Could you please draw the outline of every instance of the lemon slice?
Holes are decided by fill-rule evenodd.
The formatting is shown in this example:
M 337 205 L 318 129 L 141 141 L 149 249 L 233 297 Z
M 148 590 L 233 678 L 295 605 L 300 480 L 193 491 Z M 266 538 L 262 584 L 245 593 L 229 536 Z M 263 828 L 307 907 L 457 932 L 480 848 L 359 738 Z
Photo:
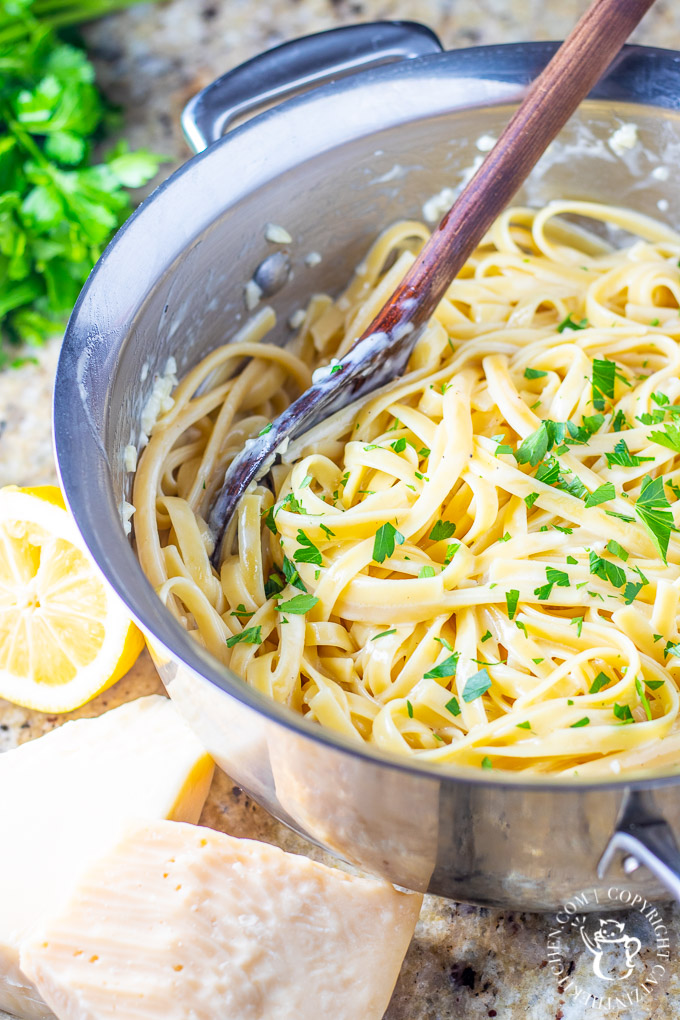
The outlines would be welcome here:
M 57 487 L 49 486 L 22 489 L 12 486 L 0 488 L 0 696 L 17 704 L 46 712 L 66 712 L 77 708 L 114 683 L 132 666 L 143 646 L 143 636 L 131 622 L 125 608 L 94 567 Z

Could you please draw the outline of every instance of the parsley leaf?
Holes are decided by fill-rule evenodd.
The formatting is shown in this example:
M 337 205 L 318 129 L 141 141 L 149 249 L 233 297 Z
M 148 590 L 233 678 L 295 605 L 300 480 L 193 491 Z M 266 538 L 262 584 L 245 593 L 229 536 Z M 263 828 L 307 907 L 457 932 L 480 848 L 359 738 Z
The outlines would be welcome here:
M 402 453 L 406 448 L 406 438 L 402 437 L 394 441 L 389 444 L 392 449 L 397 453 Z
M 322 555 L 320 551 L 317 547 L 301 528 L 297 533 L 297 540 L 301 547 L 296 550 L 293 555 L 293 559 L 297 562 L 303 562 L 322 565 Z
M 615 488 L 613 482 L 606 482 L 589 494 L 585 502 L 585 507 L 588 508 L 596 506 L 615 497 Z
M 647 719 L 651 721 L 652 717 L 651 708 L 647 697 L 643 687 L 642 683 L 637 676 L 635 680 L 635 685 L 641 704 L 644 708 Z
M 671 509 L 664 492 L 662 477 L 653 479 L 648 474 L 643 480 L 640 493 L 635 505 L 635 511 L 648 533 L 654 545 L 664 562 L 667 563 L 667 552 L 671 531 L 678 531 L 674 523 Z
M 505 595 L 509 621 L 513 619 L 517 608 L 519 597 L 519 590 L 515 589 L 508 590 Z
M 680 452 L 680 426 L 670 423 L 665 425 L 664 431 L 653 431 L 649 436 L 650 440 L 675 452 Z
M 570 312 L 563 321 L 556 327 L 558 333 L 562 333 L 566 330 L 572 330 L 576 331 L 585 329 L 588 325 L 588 321 L 587 318 L 583 318 L 578 322 L 574 321 Z
M 483 695 L 492 685 L 492 681 L 486 668 L 482 668 L 476 673 L 469 677 L 466 681 L 462 695 L 464 701 L 468 703 Z
M 226 641 L 227 647 L 232 648 L 236 643 L 253 644 L 260 645 L 262 641 L 261 634 L 261 625 L 244 629 L 239 633 L 230 637 Z
M 593 406 L 599 411 L 603 411 L 605 407 L 605 399 L 613 399 L 615 391 L 616 363 L 607 359 L 594 359 L 592 377 L 591 381 Z
M 590 573 L 610 582 L 615 587 L 622 587 L 626 582 L 626 576 L 624 570 L 619 566 L 611 561 L 599 556 L 592 549 L 589 554 L 589 559 Z
M 375 562 L 382 563 L 393 554 L 395 548 L 395 544 L 403 544 L 405 538 L 389 521 L 380 527 L 375 535 L 372 558 Z
M 629 554 L 616 540 L 612 539 L 607 544 L 607 550 L 625 562 L 629 559 Z
M 280 593 L 285 586 L 284 579 L 277 573 L 272 573 L 265 583 L 264 587 L 265 595 L 268 599 Z
M 570 728 L 579 728 L 588 725 L 590 721 L 588 717 L 584 717 L 571 725 Z
M 373 636 L 370 640 L 373 641 L 377 640 L 386 636 L 391 635 L 396 633 L 396 627 L 388 630 L 381 632 Z
M 461 715 L 461 710 L 457 699 L 454 695 L 445 705 L 445 708 L 455 717 Z
M 654 457 L 642 457 L 632 454 L 627 446 L 625 440 L 621 439 L 615 444 L 614 451 L 605 453 L 608 467 L 616 466 L 633 467 L 638 466 L 646 461 L 653 461 Z
M 531 727 L 531 723 L 528 720 L 521 723 L 517 724 L 516 723 L 517 728 L 527 729 L 528 731 Z
M 541 378 L 546 377 L 548 373 L 545 371 L 535 369 L 527 367 L 524 372 L 524 378 L 529 380 Z
M 278 611 L 291 613 L 297 615 L 301 615 L 307 613 L 318 603 L 319 599 L 313 595 L 307 594 L 301 594 L 295 596 L 291 599 L 278 605 Z
M 283 572 L 287 582 L 295 587 L 299 588 L 303 592 L 307 591 L 306 587 L 300 576 L 298 571 L 293 562 L 284 555 L 283 564 Z
M 429 565 L 423 565 L 420 569 L 418 575 L 419 578 L 429 578 L 435 576 L 435 571 L 433 566 Z
M 628 704 L 620 705 L 614 702 L 613 709 L 614 715 L 625 724 L 635 722 L 630 708 Z
M 582 630 L 584 620 L 584 616 L 573 617 L 570 621 L 570 625 L 577 625 L 577 637 L 580 638 Z
M 611 678 L 603 672 L 599 672 L 593 681 L 589 689 L 589 693 L 592 694 L 597 693 L 611 682 Z
M 454 652 L 431 670 L 424 674 L 424 679 L 438 679 L 454 677 L 456 673 L 457 665 L 460 653 Z
M 456 530 L 456 524 L 452 522 L 442 520 L 438 520 L 434 525 L 430 533 L 429 538 L 430 540 L 435 541 L 445 540 L 453 536 Z

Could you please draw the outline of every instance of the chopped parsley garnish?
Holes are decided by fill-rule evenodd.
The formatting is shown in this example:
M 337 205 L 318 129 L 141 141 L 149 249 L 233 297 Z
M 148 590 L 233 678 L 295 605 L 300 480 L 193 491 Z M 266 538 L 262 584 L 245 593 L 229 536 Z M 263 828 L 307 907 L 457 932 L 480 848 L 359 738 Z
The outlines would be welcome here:
M 589 689 L 589 693 L 593 694 L 597 693 L 611 682 L 611 678 L 603 672 L 599 672 L 593 681 Z
M 539 492 L 533 492 L 523 498 L 529 510 L 531 509 L 539 495 Z
M 283 613 L 283 611 L 297 615 L 302 615 L 308 612 L 318 603 L 319 599 L 313 595 L 307 594 L 300 594 L 285 602 L 278 605 L 278 611 Z
M 575 475 L 571 479 L 567 480 L 563 475 L 560 475 L 559 486 L 563 490 L 580 499 L 584 499 L 588 495 L 588 491 L 579 477 Z
M 481 638 L 481 643 L 483 643 L 492 637 L 490 630 L 487 630 L 483 636 Z
M 422 447 L 418 452 L 419 456 L 425 458 L 429 457 L 431 452 L 431 450 L 430 449 L 426 447 Z
M 515 589 L 508 590 L 505 595 L 508 614 L 508 618 L 512 620 L 516 612 L 519 598 L 519 590 Z
M 407 707 L 407 711 L 409 718 L 413 718 L 414 716 L 413 706 L 411 702 L 407 699 L 406 702 Z
M 582 630 L 584 620 L 584 616 L 573 617 L 570 621 L 570 625 L 577 625 L 577 637 L 580 638 Z
M 375 535 L 372 558 L 375 562 L 382 563 L 394 553 L 395 544 L 403 544 L 405 538 L 389 521 L 380 527 Z
M 615 498 L 615 488 L 613 482 L 606 482 L 589 494 L 585 502 L 585 507 L 588 508 L 596 506 L 611 499 Z
M 532 661 L 537 665 L 543 662 L 545 658 L 541 657 L 538 657 L 540 658 L 533 658 Z
M 520 728 L 529 730 L 531 728 L 531 724 L 528 720 L 515 725 L 518 727 L 516 728 Z
M 381 632 L 373 636 L 370 640 L 373 641 L 377 640 L 386 636 L 391 635 L 396 633 L 396 627 L 388 630 Z
M 429 578 L 435 576 L 435 571 L 433 566 L 429 565 L 423 565 L 420 569 L 418 575 L 419 578 Z
M 563 321 L 558 324 L 557 329 L 557 333 L 562 333 L 566 330 L 572 330 L 576 331 L 586 329 L 588 325 L 588 321 L 587 318 L 583 318 L 578 322 L 574 321 L 570 312 Z
M 680 642 L 676 642 L 668 641 L 664 648 L 664 656 L 667 657 L 670 655 L 680 657 Z
M 649 436 L 650 440 L 675 452 L 680 452 L 680 426 L 670 423 L 665 425 L 664 431 L 653 431 Z
M 655 691 L 661 687 L 665 684 L 665 680 L 645 680 L 645 684 L 650 690 Z
M 593 359 L 593 371 L 591 380 L 593 405 L 597 411 L 603 411 L 605 407 L 605 399 L 614 399 L 616 374 L 616 363 L 607 359 Z
M 264 587 L 265 595 L 268 599 L 280 593 L 285 586 L 284 580 L 279 573 L 272 573 L 265 583 Z
M 259 645 L 262 641 L 261 634 L 261 625 L 244 629 L 238 634 L 232 636 L 226 640 L 227 647 L 232 648 L 236 643 L 253 644 Z
M 560 475 L 560 468 L 559 461 L 555 458 L 549 457 L 539 465 L 535 475 L 536 479 L 548 485 L 553 485 L 558 482 Z
M 293 554 L 293 559 L 297 562 L 303 562 L 322 565 L 322 555 L 320 551 L 317 547 L 301 528 L 297 533 L 297 540 L 300 546 Z
M 555 442 L 560 443 L 564 440 L 565 432 L 565 425 L 548 419 L 544 419 L 538 429 L 525 438 L 514 454 L 516 461 L 521 464 L 528 463 L 535 468 L 545 457 L 552 448 Z
M 335 533 L 329 528 L 323 524 L 318 525 L 324 533 L 328 539 L 335 537 Z
M 541 600 L 549 599 L 553 586 L 564 587 L 570 587 L 570 579 L 568 573 L 557 569 L 549 565 L 546 569 L 546 575 L 547 583 L 540 587 L 534 589 L 534 594 Z
M 275 511 L 274 504 L 268 508 L 264 517 L 264 522 L 267 527 L 271 532 L 272 534 L 276 535 L 278 531 L 275 521 Z
M 613 708 L 613 712 L 617 719 L 621 720 L 622 724 L 633 723 L 634 719 L 630 708 L 627 704 L 621 705 L 614 703 Z
M 434 640 L 439 643 L 449 651 L 452 653 L 453 649 L 452 647 L 446 638 L 440 637 L 435 637 Z
M 636 598 L 643 586 L 643 583 L 639 582 L 632 582 L 628 581 L 625 586 L 623 594 L 624 598 L 624 603 L 629 606 Z
M 570 728 L 579 728 L 588 725 L 590 721 L 588 716 L 583 718 L 572 724 L 571 724 Z
M 615 444 L 614 451 L 605 453 L 608 467 L 610 468 L 614 466 L 635 467 L 646 461 L 653 461 L 654 457 L 641 457 L 631 453 L 624 439 L 621 439 Z
M 456 524 L 452 522 L 442 520 L 438 520 L 434 525 L 430 533 L 429 538 L 430 540 L 435 541 L 445 540 L 453 536 L 456 530 Z
M 629 554 L 616 540 L 612 539 L 607 544 L 607 550 L 625 562 L 629 559 Z
M 406 448 L 406 438 L 402 437 L 394 441 L 389 444 L 392 449 L 397 453 L 403 452 Z
M 299 488 L 302 489 L 308 487 L 311 483 L 313 479 L 311 475 L 306 475 L 300 484 Z
M 271 430 L 273 426 L 272 423 L 269 423 L 263 427 L 258 434 L 258 436 L 262 436 L 266 434 Z
M 578 565 L 578 559 L 571 555 L 566 556 L 566 562 L 571 565 Z
M 445 564 L 449 564 L 453 559 L 457 551 L 460 547 L 460 543 L 452 543 L 447 546 L 444 562 Z
M 663 481 L 661 477 L 653 479 L 648 474 L 643 480 L 640 494 L 635 505 L 635 510 L 665 564 L 667 563 L 667 552 L 671 531 L 677 531 L 670 506 L 664 494 Z
M 512 537 L 510 533 L 506 531 L 504 535 L 500 536 L 499 541 L 501 542 L 505 542 L 509 541 Z
M 467 703 L 471 702 L 484 694 L 492 685 L 492 681 L 486 668 L 482 668 L 476 673 L 469 677 L 466 681 L 462 695 L 464 701 Z
M 482 758 L 481 764 L 482 768 L 489 769 L 494 768 L 491 760 L 487 755 Z
M 461 715 L 461 710 L 457 698 L 454 696 L 446 703 L 445 707 L 454 717 Z
M 438 679 L 454 677 L 456 673 L 457 665 L 460 653 L 454 652 L 431 670 L 424 674 L 424 679 Z
M 284 555 L 283 564 L 283 572 L 287 582 L 295 587 L 299 588 L 303 592 L 307 591 L 306 587 L 297 569 L 292 561 L 288 557 Z
M 651 708 L 642 684 L 639 678 L 635 678 L 635 686 L 642 706 L 643 706 L 647 719 L 651 721 L 652 717 Z
M 589 554 L 589 561 L 590 573 L 603 579 L 609 581 L 614 587 L 621 588 L 626 582 L 626 576 L 624 570 L 619 566 L 611 561 L 599 556 L 591 550 Z
M 629 428 L 630 426 L 622 410 L 619 409 L 612 420 L 612 430 L 615 432 L 620 432 L 625 428 Z
M 247 611 L 244 604 L 240 603 L 237 607 L 236 610 L 232 610 L 231 615 L 236 617 L 240 619 L 249 619 L 255 613 L 251 611 Z
M 529 367 L 524 370 L 524 378 L 529 380 L 541 378 L 546 377 L 548 373 L 546 371 L 534 369 Z

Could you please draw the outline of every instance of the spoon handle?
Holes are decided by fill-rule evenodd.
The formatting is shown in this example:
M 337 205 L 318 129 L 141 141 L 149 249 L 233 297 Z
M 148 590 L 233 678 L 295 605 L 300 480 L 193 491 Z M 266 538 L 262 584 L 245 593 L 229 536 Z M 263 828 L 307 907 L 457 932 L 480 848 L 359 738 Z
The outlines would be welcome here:
M 520 106 L 479 168 L 431 236 L 398 288 L 362 336 L 382 332 L 389 333 L 398 327 L 411 322 L 416 329 L 429 319 L 451 282 L 491 225 L 522 184 L 545 150 L 605 71 L 631 32 L 655 0 L 594 0 L 542 73 L 533 82 Z

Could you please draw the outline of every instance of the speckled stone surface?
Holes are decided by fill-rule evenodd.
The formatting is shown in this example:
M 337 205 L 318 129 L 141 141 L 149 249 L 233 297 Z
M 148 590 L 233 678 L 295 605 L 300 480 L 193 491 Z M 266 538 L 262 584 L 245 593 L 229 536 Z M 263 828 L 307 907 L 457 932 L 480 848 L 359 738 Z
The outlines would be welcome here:
M 173 0 L 153 7 L 146 4 L 87 28 L 86 35 L 103 87 L 122 109 L 125 133 L 133 145 L 147 145 L 172 157 L 167 173 L 189 155 L 178 126 L 180 110 L 191 95 L 214 77 L 259 51 L 288 38 L 359 20 L 404 18 L 423 21 L 437 32 L 447 47 L 563 37 L 583 7 L 571 0 L 323 0 L 273 0 L 267 4 L 245 0 Z M 615 983 L 622 997 L 607 1004 L 606 997 L 614 985 L 594 976 L 593 960 L 574 927 L 561 936 L 559 963 L 555 952 L 555 916 L 489 910 L 427 897 L 413 942 L 408 953 L 385 1020 L 446 1020 L 493 1017 L 539 1020 L 579 1020 L 592 1012 L 622 1020 L 670 1020 L 680 1015 L 680 909 L 664 904 L 660 909 L 669 931 L 670 960 L 664 960 L 664 974 L 651 968 L 658 963 L 650 929 L 635 912 L 619 914 L 627 934 L 643 943 L 629 981 Z M 54 482 L 49 406 L 58 349 L 56 340 L 39 353 L 39 364 L 0 376 L 0 484 Z M 60 718 L 27 711 L 0 701 L 0 752 L 39 736 L 68 718 L 95 715 L 124 701 L 162 689 L 149 658 L 144 654 L 130 673 L 112 689 L 73 715 Z M 201 821 L 234 834 L 262 839 L 331 862 L 324 855 L 272 819 L 221 773 L 216 778 Z M 633 38 L 648 44 L 680 47 L 680 8 L 659 0 Z M 620 951 L 610 957 L 624 967 Z

